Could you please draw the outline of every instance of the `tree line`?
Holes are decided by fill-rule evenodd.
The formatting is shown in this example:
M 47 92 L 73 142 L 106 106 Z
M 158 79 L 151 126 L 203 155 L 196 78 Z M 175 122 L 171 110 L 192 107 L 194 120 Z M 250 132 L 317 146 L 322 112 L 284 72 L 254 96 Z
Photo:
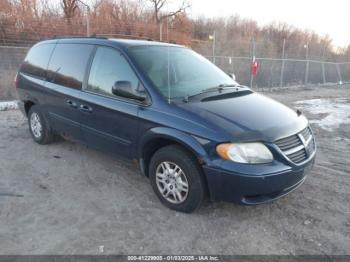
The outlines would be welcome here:
M 209 38 L 215 31 L 215 55 L 230 56 L 252 56 L 252 41 L 255 42 L 257 56 L 281 58 L 283 43 L 285 41 L 284 49 L 286 58 L 313 59 L 335 61 L 350 61 L 350 46 L 341 48 L 335 48 L 329 36 L 321 36 L 314 32 L 300 29 L 284 23 L 272 23 L 263 27 L 259 27 L 256 21 L 242 18 L 236 15 L 226 18 L 189 17 L 187 11 L 191 4 L 190 0 L 179 1 L 177 6 L 169 10 L 168 4 L 169 0 L 61 0 L 55 1 L 45 0 L 0 0 L 0 44 L 31 44 L 39 40 L 55 36 L 70 35 L 85 35 L 87 28 L 87 15 L 89 19 L 90 34 L 114 37 L 129 37 L 143 39 L 152 39 L 178 43 L 190 46 L 207 55 L 212 55 L 212 42 Z

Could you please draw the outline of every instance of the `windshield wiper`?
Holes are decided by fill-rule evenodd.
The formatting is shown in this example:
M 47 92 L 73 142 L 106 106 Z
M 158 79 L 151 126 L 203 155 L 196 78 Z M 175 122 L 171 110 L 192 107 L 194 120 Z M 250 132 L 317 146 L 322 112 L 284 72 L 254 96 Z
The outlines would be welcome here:
M 211 87 L 204 89 L 199 93 L 197 94 L 200 94 L 213 91 L 221 91 L 228 87 L 238 87 L 238 85 L 230 84 L 221 84 L 213 87 Z
M 198 93 L 193 95 L 187 96 L 186 95 L 183 99 L 184 102 L 188 102 L 189 99 L 202 94 L 205 93 L 215 91 L 219 91 L 219 92 L 227 88 L 236 88 L 241 87 L 240 85 L 232 84 L 222 84 L 204 89 Z

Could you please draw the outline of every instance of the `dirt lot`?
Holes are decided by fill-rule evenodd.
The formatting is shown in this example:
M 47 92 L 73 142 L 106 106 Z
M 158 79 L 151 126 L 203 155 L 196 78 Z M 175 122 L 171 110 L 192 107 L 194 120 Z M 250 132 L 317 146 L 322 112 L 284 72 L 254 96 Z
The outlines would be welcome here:
M 216 254 L 350 254 L 350 117 L 346 108 L 350 105 L 350 87 L 336 88 L 322 88 L 296 91 L 288 90 L 264 93 L 293 107 L 299 106 L 312 122 L 318 144 L 318 153 L 315 167 L 302 187 L 291 194 L 271 204 L 249 207 L 226 203 L 207 203 L 196 213 L 189 215 L 174 212 L 162 206 L 152 191 L 147 179 L 130 163 L 64 140 L 48 146 L 37 145 L 31 140 L 27 127 L 26 119 L 16 110 L 0 112 L 0 254 L 155 254 L 159 253 Z M 331 100 L 315 100 L 311 102 L 293 102 L 320 98 L 331 98 Z

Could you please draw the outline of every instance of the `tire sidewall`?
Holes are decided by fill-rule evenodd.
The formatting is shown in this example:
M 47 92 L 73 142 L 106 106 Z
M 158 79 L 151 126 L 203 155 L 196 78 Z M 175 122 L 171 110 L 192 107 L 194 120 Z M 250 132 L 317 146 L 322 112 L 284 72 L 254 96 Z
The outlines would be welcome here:
M 34 141 L 40 144 L 45 144 L 49 134 L 48 125 L 46 119 L 43 114 L 39 107 L 40 106 L 32 106 L 29 111 L 28 114 L 28 118 L 29 130 L 32 137 Z M 31 126 L 31 117 L 33 113 L 35 113 L 38 115 L 42 128 L 41 136 L 40 137 L 36 137 L 33 133 Z
M 179 211 L 188 213 L 192 212 L 197 209 L 200 205 L 204 197 L 204 188 L 202 176 L 200 169 L 191 156 L 185 151 L 178 148 L 174 146 L 172 150 L 163 150 L 161 149 L 155 153 L 151 160 L 149 168 L 149 174 L 152 187 L 154 191 L 162 203 L 166 206 L 172 209 Z M 188 194 L 186 200 L 180 204 L 176 204 L 172 203 L 165 199 L 159 191 L 158 187 L 156 183 L 156 172 L 158 165 L 165 161 L 172 162 L 178 165 L 183 171 L 187 179 L 189 186 Z

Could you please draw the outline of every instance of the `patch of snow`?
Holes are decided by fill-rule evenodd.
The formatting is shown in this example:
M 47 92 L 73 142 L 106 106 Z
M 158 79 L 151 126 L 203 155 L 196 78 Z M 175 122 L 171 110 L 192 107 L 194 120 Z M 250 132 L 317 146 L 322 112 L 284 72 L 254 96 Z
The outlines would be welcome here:
M 305 110 L 313 114 L 325 114 L 325 116 L 320 119 L 316 119 L 310 120 L 310 123 L 314 123 L 318 125 L 322 128 L 328 131 L 332 131 L 334 128 L 338 128 L 342 124 L 350 124 L 350 98 L 335 98 L 331 99 L 318 99 L 304 100 L 295 102 L 297 108 L 301 110 Z
M 305 225 L 311 224 L 311 221 L 309 220 L 305 220 L 304 222 L 304 226 Z
M 285 90 L 296 90 L 300 89 L 309 90 L 313 90 L 321 88 L 333 87 L 336 86 L 340 88 L 342 88 L 346 83 L 339 81 L 341 82 L 335 83 L 313 84 L 303 85 L 305 84 L 297 85 L 293 85 L 285 86 L 279 87 L 281 86 L 271 87 L 261 87 L 253 88 L 260 92 L 271 92 Z
M 0 111 L 4 111 L 13 109 L 17 109 L 18 107 L 17 101 L 0 101 Z

